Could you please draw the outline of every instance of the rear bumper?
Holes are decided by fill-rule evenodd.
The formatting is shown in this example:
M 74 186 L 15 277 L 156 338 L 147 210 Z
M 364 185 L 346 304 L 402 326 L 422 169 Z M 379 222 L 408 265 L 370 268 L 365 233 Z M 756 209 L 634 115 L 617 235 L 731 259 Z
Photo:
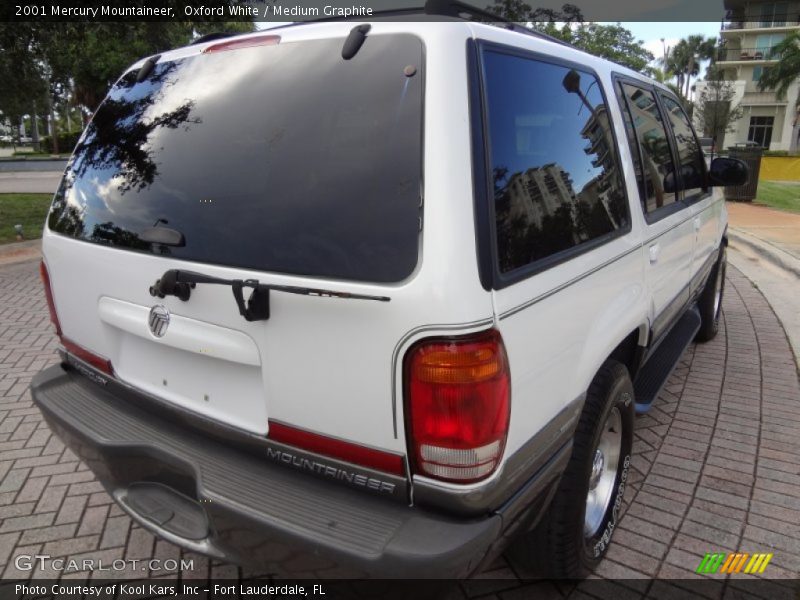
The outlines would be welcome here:
M 175 423 L 110 393 L 108 388 L 58 364 L 36 375 L 31 386 L 33 399 L 52 428 L 73 451 L 85 461 L 116 501 L 139 523 L 164 538 L 195 551 L 240 564 L 256 564 L 271 572 L 296 577 L 463 577 L 475 570 L 503 537 L 503 517 L 497 513 L 473 520 L 455 519 L 359 491 L 294 471 Z

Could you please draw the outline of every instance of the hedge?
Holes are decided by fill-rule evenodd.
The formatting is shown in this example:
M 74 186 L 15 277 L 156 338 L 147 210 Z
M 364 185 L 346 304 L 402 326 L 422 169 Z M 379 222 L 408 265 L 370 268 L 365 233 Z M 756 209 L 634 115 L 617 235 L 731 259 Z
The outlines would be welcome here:
M 58 152 L 66 154 L 68 153 L 72 153 L 82 132 L 78 131 L 74 132 L 60 132 L 58 135 Z M 42 151 L 50 153 L 55 153 L 55 149 L 53 148 L 52 139 L 50 136 L 43 136 L 40 140 L 40 146 Z

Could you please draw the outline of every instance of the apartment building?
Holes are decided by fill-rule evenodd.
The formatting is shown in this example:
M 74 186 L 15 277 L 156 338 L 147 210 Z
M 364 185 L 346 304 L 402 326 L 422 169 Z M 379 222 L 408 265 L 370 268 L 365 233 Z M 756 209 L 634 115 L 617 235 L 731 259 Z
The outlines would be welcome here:
M 733 131 L 726 134 L 722 147 L 745 142 L 754 142 L 771 150 L 797 151 L 800 146 L 800 116 L 798 102 L 800 79 L 791 86 L 784 98 L 780 98 L 772 91 L 759 91 L 758 84 L 760 77 L 778 61 L 772 56 L 772 49 L 789 34 L 800 30 L 800 1 L 724 0 L 726 14 L 720 31 L 721 47 L 716 64 L 724 70 L 725 79 L 731 82 L 735 95 L 731 103 L 742 106 L 742 116 L 735 125 Z M 706 83 L 700 80 L 695 88 L 698 99 Z

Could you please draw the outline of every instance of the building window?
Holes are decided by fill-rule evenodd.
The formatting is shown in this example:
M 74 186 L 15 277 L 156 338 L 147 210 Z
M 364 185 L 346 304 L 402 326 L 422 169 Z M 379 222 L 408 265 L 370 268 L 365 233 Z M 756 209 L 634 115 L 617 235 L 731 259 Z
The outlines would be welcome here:
M 752 82 L 759 82 L 761 78 L 765 75 L 770 71 L 770 67 L 755 66 L 753 70 L 752 77 Z
M 761 12 L 760 25 L 763 27 L 775 27 L 784 26 L 786 23 L 788 10 L 788 4 L 785 2 L 770 2 L 761 5 Z
M 774 117 L 759 116 L 757 117 L 751 117 L 748 135 L 748 141 L 756 143 L 765 148 L 769 148 L 770 146 L 774 122 Z
M 756 39 L 756 55 L 760 55 L 761 58 L 768 59 L 772 58 L 773 48 L 785 39 L 785 34 L 764 34 L 762 35 L 758 35 Z

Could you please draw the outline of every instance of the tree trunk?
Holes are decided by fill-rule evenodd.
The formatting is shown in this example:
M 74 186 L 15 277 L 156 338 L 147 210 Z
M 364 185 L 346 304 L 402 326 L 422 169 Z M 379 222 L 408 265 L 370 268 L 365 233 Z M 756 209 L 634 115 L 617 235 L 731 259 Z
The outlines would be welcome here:
M 52 151 L 55 155 L 59 153 L 58 140 L 58 128 L 55 116 L 53 104 L 52 95 L 48 93 L 48 103 L 50 122 L 50 134 L 52 142 Z
M 38 117 L 36 105 L 36 101 L 33 102 L 32 123 L 32 146 L 35 151 L 39 151 L 40 147 L 40 141 L 38 125 Z

